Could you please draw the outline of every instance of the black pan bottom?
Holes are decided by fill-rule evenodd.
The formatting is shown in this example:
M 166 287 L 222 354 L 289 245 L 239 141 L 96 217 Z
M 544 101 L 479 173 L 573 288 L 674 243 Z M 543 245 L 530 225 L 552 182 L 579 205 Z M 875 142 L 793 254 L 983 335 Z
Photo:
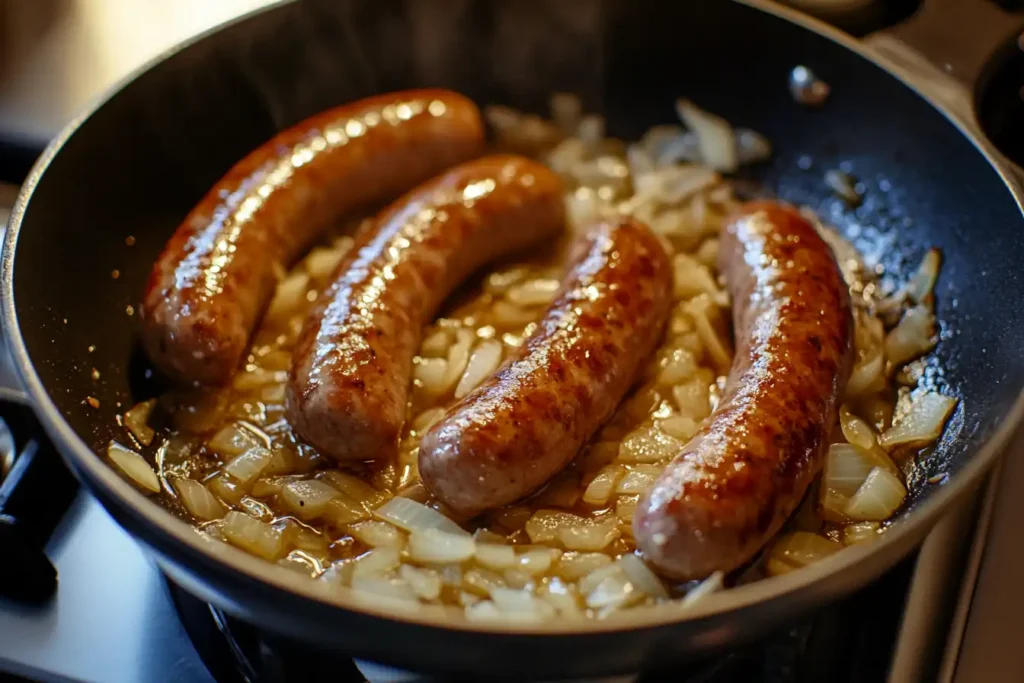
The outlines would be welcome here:
M 879 580 L 843 601 L 828 606 L 815 616 L 752 646 L 731 653 L 713 661 L 697 663 L 685 670 L 638 673 L 634 683 L 841 683 L 873 683 L 885 681 L 916 557 L 916 553 Z M 316 650 L 295 641 L 268 634 L 204 603 L 168 581 L 169 589 L 185 629 L 207 668 L 218 683 L 279 683 L 302 680 L 330 680 L 336 683 L 363 683 L 366 679 L 349 655 Z M 417 676 L 416 681 L 448 680 Z M 630 677 L 618 677 L 608 680 L 625 681 Z

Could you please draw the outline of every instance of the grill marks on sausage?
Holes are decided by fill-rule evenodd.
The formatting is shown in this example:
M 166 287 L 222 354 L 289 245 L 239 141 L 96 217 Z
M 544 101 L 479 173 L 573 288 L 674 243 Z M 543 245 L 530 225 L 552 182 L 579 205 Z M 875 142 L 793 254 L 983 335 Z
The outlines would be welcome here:
M 722 399 L 713 415 L 666 469 L 639 506 L 633 525 L 639 547 L 662 572 L 680 578 L 699 578 L 717 570 L 731 570 L 748 561 L 792 513 L 820 468 L 837 413 L 838 401 L 851 370 L 853 325 L 849 293 L 831 250 L 807 221 L 791 208 L 767 202 L 750 203 L 723 231 L 720 264 L 732 294 L 737 352 Z
M 563 468 L 612 413 L 633 382 L 640 366 L 655 349 L 668 316 L 671 290 L 671 265 L 663 247 L 646 226 L 629 218 L 596 225 L 577 242 L 562 286 L 535 332 L 503 367 L 452 408 L 420 441 L 419 470 L 424 483 L 446 505 L 467 515 L 508 504 L 536 490 Z

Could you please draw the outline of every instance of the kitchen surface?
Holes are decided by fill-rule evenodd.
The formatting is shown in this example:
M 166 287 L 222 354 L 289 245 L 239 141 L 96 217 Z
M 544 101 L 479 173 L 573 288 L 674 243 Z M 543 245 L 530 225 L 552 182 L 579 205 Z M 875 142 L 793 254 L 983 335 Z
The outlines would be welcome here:
M 656 681 L 812 683 L 825 680 L 851 683 L 919 681 L 1009 683 L 1024 680 L 1024 545 L 1019 542 L 1019 527 L 1024 517 L 1024 439 L 1017 438 L 985 484 L 946 515 L 919 549 L 874 583 L 772 637 L 681 671 L 643 672 L 614 681 Z M 427 681 L 425 677 L 352 660 L 338 653 L 310 653 L 300 644 L 264 634 L 175 587 L 89 493 L 68 491 L 66 513 L 32 532 L 45 539 L 45 552 L 60 576 L 54 599 L 44 605 L 27 605 L 10 598 L 11 582 L 0 593 L 0 679 L 111 683 L 192 681 L 205 683 L 282 681 L 329 674 L 338 681 Z M 38 155 L 60 130 L 106 91 L 182 41 L 272 2 L 265 0 L 54 0 L 35 2 L 0 0 L 0 223 L 6 222 L 17 188 Z M 10 428 L 8 464 L 0 469 L 0 515 L 30 517 L 45 494 L 31 484 L 62 477 L 63 465 L 15 391 L 0 392 L 0 416 Z M 1008 156 L 1021 159 L 1020 132 L 1024 127 L 1024 39 L 1019 46 L 1004 46 L 978 99 L 982 123 Z M 861 36 L 913 13 L 913 3 L 876 0 L 794 0 L 790 4 Z M 34 471 L 14 499 L 20 508 L 4 507 L 15 478 L 15 454 L 31 454 Z M 0 364 L 0 387 L 16 383 L 6 363 Z

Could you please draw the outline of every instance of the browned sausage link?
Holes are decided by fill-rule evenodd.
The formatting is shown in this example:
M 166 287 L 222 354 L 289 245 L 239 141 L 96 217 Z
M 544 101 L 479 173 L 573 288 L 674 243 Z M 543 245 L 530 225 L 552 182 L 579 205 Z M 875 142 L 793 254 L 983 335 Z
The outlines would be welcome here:
M 577 244 L 569 272 L 557 296 L 537 329 L 509 362 L 456 405 L 420 441 L 419 468 L 422 481 L 444 504 L 464 514 L 474 514 L 508 504 L 533 492 L 566 466 L 610 415 L 634 381 L 641 364 L 652 353 L 662 333 L 669 312 L 672 281 L 670 261 L 658 238 L 643 224 L 626 218 L 594 226 Z
M 387 209 L 350 252 L 351 256 L 340 265 L 335 282 L 308 318 L 295 349 L 287 397 L 289 421 L 302 437 L 326 454 L 341 460 L 392 457 L 405 416 L 413 360 L 424 328 L 448 294 L 472 272 L 499 257 L 556 236 L 564 225 L 563 188 L 560 179 L 548 168 L 522 157 L 499 155 L 464 164 L 410 193 Z
M 730 571 L 750 560 L 790 515 L 819 471 L 837 413 L 837 402 L 849 376 L 852 354 L 852 317 L 849 293 L 832 252 L 813 227 L 793 209 L 768 201 L 749 204 L 722 229 L 719 263 L 732 296 L 737 351 L 722 399 L 710 419 L 668 466 L 638 506 L 633 523 L 636 540 L 645 555 L 663 574 L 682 579 L 702 578 L 717 570 Z
M 321 113 L 279 134 L 233 167 L 189 214 L 165 247 L 150 275 L 143 303 L 143 340 L 152 362 L 177 381 L 222 384 L 236 371 L 254 328 L 274 290 L 278 274 L 302 254 L 324 230 L 349 211 L 387 201 L 450 166 L 476 156 L 483 147 L 483 128 L 477 107 L 462 95 L 442 90 L 419 90 L 376 96 Z

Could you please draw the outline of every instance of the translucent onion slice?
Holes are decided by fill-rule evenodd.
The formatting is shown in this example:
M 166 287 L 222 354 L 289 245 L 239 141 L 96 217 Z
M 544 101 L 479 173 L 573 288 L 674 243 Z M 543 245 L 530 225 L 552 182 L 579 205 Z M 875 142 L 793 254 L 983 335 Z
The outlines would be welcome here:
M 404 603 L 416 604 L 417 596 L 414 590 L 405 580 L 398 578 L 389 578 L 373 576 L 356 576 L 352 578 L 351 587 L 356 595 L 365 595 L 369 601 L 376 605 L 383 604 Z
M 627 464 L 652 463 L 674 457 L 686 443 L 665 433 L 653 426 L 649 426 L 633 432 L 624 438 L 619 449 L 618 461 Z
M 348 249 L 343 247 L 316 247 L 310 251 L 304 260 L 304 265 L 305 269 L 311 278 L 318 280 L 325 280 L 331 275 L 344 256 Z
M 432 508 L 407 498 L 397 497 L 391 499 L 375 510 L 374 515 L 381 519 L 409 532 L 424 531 L 430 529 L 435 529 L 455 535 L 470 536 L 469 532 L 465 531 L 455 522 Z
M 224 427 L 214 434 L 207 443 L 208 448 L 222 457 L 231 458 L 238 456 L 252 448 L 259 446 L 265 446 L 253 431 L 247 428 L 240 423 L 236 422 Z
M 721 570 L 712 574 L 695 587 L 688 591 L 680 603 L 680 607 L 692 607 L 700 602 L 710 595 L 723 589 L 724 587 L 724 574 Z
M 698 367 L 695 356 L 685 349 L 673 349 L 669 355 L 662 360 L 661 368 L 658 374 L 658 383 L 667 386 L 675 385 L 685 381 L 694 375 Z
M 443 358 L 419 358 L 414 365 L 414 380 L 420 383 L 424 390 L 432 394 L 443 394 L 447 387 L 446 379 L 448 375 L 448 361 Z
M 343 527 L 367 519 L 370 514 L 362 505 L 347 497 L 337 497 L 328 502 L 321 515 L 324 522 L 335 527 Z
M 307 303 L 306 295 L 310 288 L 310 276 L 303 272 L 296 272 L 287 276 L 278 286 L 274 296 L 263 319 L 271 324 L 282 325 L 293 317 L 296 311 Z
M 341 495 L 338 491 L 323 481 L 315 480 L 300 480 L 291 482 L 284 486 L 281 493 L 282 502 L 295 515 L 304 521 L 310 521 L 322 517 L 331 501 L 337 498 Z
M 386 546 L 375 548 L 356 559 L 352 574 L 353 582 L 356 578 L 376 576 L 383 576 L 395 570 L 399 567 L 401 560 L 399 549 L 393 547 Z
M 604 505 L 610 499 L 618 481 L 623 476 L 624 472 L 622 465 L 612 464 L 601 469 L 588 485 L 583 495 L 584 502 L 590 505 Z
M 889 452 L 898 447 L 921 447 L 932 443 L 940 437 L 946 422 L 958 403 L 955 398 L 934 392 L 926 392 L 913 397 L 908 410 L 901 420 L 881 435 L 879 439 L 879 444 Z
M 419 598 L 429 601 L 439 599 L 442 587 L 442 583 L 440 575 L 432 569 L 418 568 L 404 563 L 399 570 L 399 577 L 405 581 Z
M 536 278 L 512 287 L 508 291 L 506 295 L 508 299 L 512 304 L 523 307 L 540 306 L 549 304 L 554 298 L 559 288 L 560 284 L 558 280 L 551 278 Z
M 519 563 L 519 559 L 516 554 L 513 546 L 490 543 L 478 543 L 476 546 L 476 561 L 483 566 L 489 569 L 500 571 L 516 567 Z
M 152 442 L 155 436 L 155 431 L 148 424 L 149 419 L 156 404 L 156 399 L 151 399 L 146 401 L 138 403 L 126 412 L 123 418 L 125 426 L 134 437 L 144 446 L 149 446 Z
M 849 443 L 862 449 L 869 450 L 873 448 L 876 444 L 876 436 L 874 431 L 870 424 L 852 413 L 847 406 L 842 406 L 839 412 L 839 416 L 841 429 L 845 437 Z
M 826 458 L 822 483 L 823 490 L 831 489 L 841 495 L 849 497 L 856 493 L 875 466 L 869 456 L 861 449 L 850 444 L 832 444 L 829 449 Z
M 720 289 L 714 277 L 707 268 L 691 256 L 680 253 L 673 256 L 673 272 L 674 276 L 673 295 L 676 299 L 688 299 L 701 294 L 716 295 Z
M 863 484 L 850 499 L 845 511 L 846 515 L 851 519 L 861 521 L 883 521 L 891 516 L 902 504 L 907 494 L 906 488 L 901 480 L 881 467 L 877 467 L 871 470 Z
M 592 551 L 597 551 L 605 548 L 620 536 L 616 518 L 609 518 L 602 522 L 594 522 L 588 519 L 586 524 L 560 527 L 557 531 L 558 540 L 567 550 Z
M 187 510 L 195 518 L 202 521 L 210 521 L 222 518 L 226 514 L 227 510 L 223 504 L 201 483 L 186 478 L 175 478 L 171 482 Z
M 115 441 L 111 441 L 108 446 L 107 455 L 112 462 L 134 482 L 143 488 L 151 492 L 156 493 L 162 489 L 156 473 L 146 460 L 138 453 L 121 445 Z
M 598 569 L 612 564 L 612 558 L 605 553 L 593 552 L 584 553 L 578 552 L 567 552 L 562 554 L 554 570 L 555 574 L 568 581 L 575 581 Z
M 846 395 L 855 397 L 870 391 L 878 384 L 884 370 L 885 358 L 881 352 L 875 352 L 866 360 L 857 364 L 852 371 L 846 387 Z
M 786 534 L 777 541 L 770 552 L 767 566 L 767 570 L 770 575 L 779 575 L 811 564 L 840 550 L 843 546 L 822 536 L 813 533 L 797 531 Z
M 545 621 L 553 618 L 557 615 L 557 611 L 551 604 L 527 591 L 499 587 L 491 591 L 491 598 L 496 608 L 501 612 L 511 617 L 517 621 L 527 620 L 534 621 Z
M 280 529 L 258 520 L 244 513 L 236 511 L 230 511 L 224 518 L 221 524 L 221 529 L 224 535 L 230 543 L 252 554 L 267 560 L 274 561 L 282 558 L 287 553 L 286 538 L 284 532 Z
M 885 340 L 885 353 L 888 360 L 895 366 L 899 366 L 929 351 L 935 344 L 935 317 L 930 308 L 924 305 L 918 305 L 906 311 L 897 326 L 890 331 Z
M 668 599 L 669 595 L 661 581 L 636 554 L 629 553 L 621 556 L 617 563 L 627 577 L 636 589 L 651 597 L 658 599 Z
M 938 249 L 932 248 L 927 252 L 918 269 L 905 286 L 905 290 L 910 299 L 916 303 L 922 303 L 932 292 L 938 276 L 941 263 L 941 253 Z
M 631 467 L 624 477 L 620 480 L 616 488 L 616 493 L 621 494 L 641 494 L 650 489 L 656 479 L 663 471 L 663 467 L 648 465 L 636 465 Z
M 494 339 L 482 340 L 473 351 L 467 364 L 466 369 L 456 387 L 454 394 L 455 398 L 459 399 L 464 397 L 474 389 L 497 369 L 501 361 L 504 347 L 500 341 Z
M 562 617 L 578 617 L 582 615 L 579 596 L 574 586 L 566 583 L 557 577 L 553 577 L 539 588 L 538 592 L 540 596 L 553 606 Z
M 585 603 L 590 609 L 620 608 L 642 599 L 643 595 L 637 591 L 626 575 L 620 570 L 605 577 L 591 590 L 586 595 Z
M 853 545 L 868 542 L 878 537 L 880 526 L 878 522 L 861 522 L 846 526 L 843 530 L 842 540 L 844 545 Z
M 271 461 L 272 455 L 270 451 L 260 445 L 246 451 L 226 464 L 223 470 L 242 485 L 247 486 L 262 474 Z
M 447 360 L 447 370 L 444 380 L 444 392 L 455 385 L 457 381 L 461 378 L 467 367 L 475 339 L 474 331 L 467 329 L 457 329 L 455 343 L 450 347 Z
M 559 550 L 552 548 L 537 548 L 526 552 L 519 556 L 518 561 L 519 561 L 518 568 L 527 574 L 533 576 L 543 574 L 549 570 L 553 563 L 561 554 Z
M 455 534 L 442 531 L 435 527 L 414 531 L 410 534 L 408 546 L 409 557 L 414 561 L 424 563 L 443 564 L 460 563 L 469 559 L 475 554 L 475 543 L 470 535 L 465 533 Z
M 700 429 L 700 424 L 692 418 L 682 415 L 672 415 L 668 417 L 657 421 L 656 425 L 659 430 L 683 442 L 689 441 Z
M 355 539 L 369 546 L 376 548 L 385 547 L 399 549 L 403 547 L 405 543 L 404 534 L 394 526 L 378 520 L 366 520 L 349 526 L 348 531 Z
M 329 470 L 320 474 L 319 478 L 355 502 L 361 505 L 370 512 L 382 505 L 387 501 L 389 494 L 376 489 L 357 477 L 353 475 L 337 470 Z
M 685 98 L 676 101 L 677 114 L 687 127 L 697 135 L 701 158 L 704 164 L 718 171 L 729 173 L 736 171 L 738 167 L 738 158 L 736 137 L 730 124 L 722 118 L 704 111 Z

